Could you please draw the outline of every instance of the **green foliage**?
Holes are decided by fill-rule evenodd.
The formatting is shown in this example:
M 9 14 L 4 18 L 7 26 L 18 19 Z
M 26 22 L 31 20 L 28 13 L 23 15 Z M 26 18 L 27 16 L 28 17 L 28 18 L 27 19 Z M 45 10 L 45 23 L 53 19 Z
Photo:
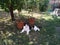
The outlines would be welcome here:
M 28 8 L 32 9 L 33 8 L 36 6 L 36 2 L 34 0 L 30 0 L 32 1 L 28 2 L 29 4 L 28 3 Z
M 39 7 L 40 11 L 46 11 L 48 7 L 49 0 L 41 0 L 39 3 Z
M 25 0 L 25 1 L 27 5 L 26 4 L 27 9 L 30 9 L 35 10 L 36 7 L 38 9 L 36 10 L 45 11 L 46 11 L 48 7 L 49 0 Z
M 27 6 L 27 9 L 33 9 L 38 7 L 40 11 L 46 11 L 48 7 L 49 0 L 0 0 L 0 2 L 1 8 L 6 9 L 4 10 L 9 11 L 9 9 L 8 9 L 11 3 L 13 5 L 13 9 L 16 9 L 21 10 L 23 7 L 25 9 Z
M 1 8 L 6 9 L 4 10 L 9 11 L 9 6 L 12 5 L 14 10 L 15 9 L 21 10 L 23 8 L 24 0 L 0 0 L 0 2 Z

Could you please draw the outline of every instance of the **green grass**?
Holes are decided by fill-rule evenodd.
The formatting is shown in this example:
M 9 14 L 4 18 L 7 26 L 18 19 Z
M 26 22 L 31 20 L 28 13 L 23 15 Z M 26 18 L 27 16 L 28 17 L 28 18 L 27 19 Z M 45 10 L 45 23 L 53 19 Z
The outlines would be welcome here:
M 38 32 L 37 30 L 37 32 L 33 31 L 31 31 L 29 35 L 27 35 L 24 33 L 20 34 L 19 32 L 22 30 L 17 29 L 14 23 L 12 22 L 10 21 L 12 20 L 7 21 L 7 23 L 3 22 L 2 20 L 1 24 L 0 22 L 1 28 L 4 28 L 0 30 L 0 45 L 56 45 L 60 44 L 60 42 L 59 44 L 60 40 L 57 39 L 56 36 L 55 28 L 56 26 L 60 26 L 60 18 L 58 17 L 48 15 L 44 15 L 42 19 L 36 19 L 35 25 L 36 24 L 38 26 L 42 26 L 41 31 Z M 23 19 L 21 20 L 26 20 L 28 18 L 24 16 L 19 16 Z

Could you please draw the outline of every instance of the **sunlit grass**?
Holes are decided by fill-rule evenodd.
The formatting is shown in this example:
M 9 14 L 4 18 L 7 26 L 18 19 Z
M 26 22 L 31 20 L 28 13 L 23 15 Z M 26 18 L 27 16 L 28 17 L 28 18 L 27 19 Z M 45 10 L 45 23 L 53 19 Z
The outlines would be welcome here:
M 0 18 L 0 22 L 5 21 L 7 21 L 11 19 L 12 18 L 8 17 L 6 18 Z
M 46 16 L 41 17 L 46 20 L 50 20 L 49 19 L 53 20 L 52 16 L 48 15 Z

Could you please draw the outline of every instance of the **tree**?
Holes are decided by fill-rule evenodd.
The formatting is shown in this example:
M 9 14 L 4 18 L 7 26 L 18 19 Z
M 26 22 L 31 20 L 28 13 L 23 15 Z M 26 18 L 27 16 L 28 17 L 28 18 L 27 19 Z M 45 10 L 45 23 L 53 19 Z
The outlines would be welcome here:
M 40 0 L 39 5 L 40 12 L 41 10 L 42 12 L 47 10 L 49 2 L 49 0 Z
M 34 10 L 35 12 L 35 9 L 38 9 L 36 11 L 39 11 L 37 12 L 41 11 L 42 11 L 42 12 L 47 10 L 49 2 L 49 0 L 25 0 L 25 2 L 27 9 L 31 9 L 33 11 Z
M 9 11 L 10 12 L 12 21 L 14 21 L 15 20 L 13 12 L 13 10 L 18 9 L 20 12 L 23 7 L 24 1 L 25 0 L 0 0 L 0 5 L 2 9 L 5 9 L 5 11 Z

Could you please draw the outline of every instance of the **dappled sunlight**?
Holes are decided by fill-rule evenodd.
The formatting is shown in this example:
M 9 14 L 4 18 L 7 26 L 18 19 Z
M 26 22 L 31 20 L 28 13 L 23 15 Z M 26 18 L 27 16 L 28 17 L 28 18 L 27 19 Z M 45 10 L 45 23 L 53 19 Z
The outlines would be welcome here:
M 0 21 L 1 22 L 5 21 L 6 22 L 12 18 L 8 17 L 6 18 L 1 18 Z
M 40 18 L 42 14 L 37 13 L 33 12 L 28 13 L 28 11 L 23 10 L 22 9 L 21 14 L 25 16 L 30 16 L 35 18 L 40 19 Z
M 56 32 L 55 32 L 55 26 L 59 26 L 60 22 L 59 18 L 53 17 L 54 16 L 44 15 L 41 17 L 42 16 L 37 14 L 37 13 L 34 13 L 33 17 L 35 16 L 36 18 L 35 19 L 37 20 L 35 21 L 36 26 L 39 26 L 39 27 L 41 29 L 39 32 L 37 31 L 36 32 L 34 30 L 31 30 L 30 34 L 29 35 L 26 35 L 25 33 L 23 33 L 22 34 L 20 33 L 21 30 L 17 29 L 15 22 L 12 22 L 9 16 L 8 18 L 2 18 L 0 20 L 2 20 L 2 21 L 0 21 L 0 42 L 2 42 L 2 43 L 0 43 L 0 44 L 2 44 L 2 45 L 44 45 L 44 44 L 49 45 L 51 43 L 52 44 L 58 43 L 58 39 L 56 38 L 56 34 L 55 34 Z M 21 14 L 21 15 L 19 15 L 19 19 L 21 17 L 21 20 L 24 20 L 24 21 L 27 20 L 29 18 L 29 15 L 27 16 L 26 15 L 23 15 Z M 36 15 L 36 16 L 35 15 Z M 53 42 L 53 43 L 52 43 Z
M 31 41 L 30 40 L 29 45 L 31 45 L 35 42 Z
M 51 10 L 54 10 L 55 7 L 58 7 L 58 5 L 56 6 L 54 2 L 54 4 L 50 4 L 49 1 L 51 0 L 1 0 L 0 3 L 0 8 L 4 8 L 2 9 L 0 9 L 0 45 L 60 45 L 60 17 L 58 16 L 55 15 L 57 14 L 51 15 L 49 14 L 54 11 Z M 59 10 L 58 13 L 60 12 Z M 55 1 L 57 0 L 53 0 Z M 26 33 L 27 31 L 27 35 Z
M 52 16 L 48 16 L 50 15 L 46 16 L 41 17 L 46 20 L 50 20 L 49 19 L 53 20 Z

